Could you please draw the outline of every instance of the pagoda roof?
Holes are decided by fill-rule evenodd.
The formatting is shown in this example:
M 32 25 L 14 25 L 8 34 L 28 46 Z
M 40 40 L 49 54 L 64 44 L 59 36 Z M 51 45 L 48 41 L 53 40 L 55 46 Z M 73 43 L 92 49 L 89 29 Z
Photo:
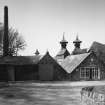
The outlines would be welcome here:
M 56 56 L 60 56 L 65 54 L 67 51 L 68 53 L 70 52 L 66 49 L 61 49 L 57 54 Z
M 63 32 L 63 37 L 61 41 L 59 42 L 62 43 L 68 43 L 67 39 L 66 41 L 65 38 L 64 34 Z
M 83 42 L 79 40 L 78 35 L 76 36 L 76 40 L 72 42 L 75 43 L 79 43 Z

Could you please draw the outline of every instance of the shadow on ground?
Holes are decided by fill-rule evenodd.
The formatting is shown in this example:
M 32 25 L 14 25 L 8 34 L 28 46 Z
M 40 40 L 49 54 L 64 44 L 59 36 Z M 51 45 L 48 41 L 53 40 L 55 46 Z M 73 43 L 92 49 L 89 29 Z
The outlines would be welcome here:
M 22 99 L 31 100 L 32 98 L 33 97 L 29 95 L 29 92 L 24 89 L 23 89 L 19 87 L 11 86 L 7 86 L 9 87 L 5 87 L 1 89 L 0 90 L 0 97 L 7 99 Z

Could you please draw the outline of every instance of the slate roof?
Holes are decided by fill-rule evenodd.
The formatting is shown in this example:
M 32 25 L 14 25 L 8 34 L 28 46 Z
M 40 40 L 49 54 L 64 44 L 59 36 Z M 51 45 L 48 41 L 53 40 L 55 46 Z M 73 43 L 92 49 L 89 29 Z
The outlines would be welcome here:
M 82 62 L 91 54 L 89 53 L 85 53 L 83 54 L 73 55 L 67 56 L 61 64 L 62 67 L 69 73 L 70 73 Z
M 105 53 L 105 44 L 104 44 L 94 41 L 91 46 L 89 50 L 95 50 L 96 52 L 99 51 L 103 51 L 101 52 Z
M 42 62 L 50 63 L 48 64 L 53 63 L 57 63 L 58 64 L 54 58 L 50 55 L 48 51 L 46 53 L 41 59 L 38 63 L 39 64 L 43 63 L 42 64 L 44 63 Z
M 74 54 L 80 54 L 87 53 L 87 49 L 85 48 L 86 49 L 75 48 L 72 53 L 72 54 L 76 55 Z
M 76 36 L 76 40 L 72 42 L 75 43 L 79 43 L 83 42 L 79 40 L 78 35 Z
M 105 44 L 104 44 L 97 42 L 93 42 L 90 48 L 89 47 L 89 51 L 94 51 L 99 59 L 103 61 L 105 64 Z
M 66 50 L 68 53 L 70 52 L 66 49 L 61 49 L 56 56 L 60 56 L 65 54 Z
M 43 56 L 7 56 L 5 57 L 0 57 L 0 64 L 6 64 L 19 65 L 24 65 L 33 64 L 37 64 L 40 60 L 42 57 Z

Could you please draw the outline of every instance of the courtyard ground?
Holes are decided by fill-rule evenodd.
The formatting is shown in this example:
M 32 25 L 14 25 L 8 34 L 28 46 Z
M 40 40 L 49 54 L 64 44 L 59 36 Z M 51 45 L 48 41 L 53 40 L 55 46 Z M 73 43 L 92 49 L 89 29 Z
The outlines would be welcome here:
M 105 81 L 84 81 L 80 82 L 26 82 L 10 83 L 9 86 L 3 87 L 0 88 L 0 105 L 81 105 L 81 97 L 80 92 L 82 87 L 89 86 L 105 85 Z

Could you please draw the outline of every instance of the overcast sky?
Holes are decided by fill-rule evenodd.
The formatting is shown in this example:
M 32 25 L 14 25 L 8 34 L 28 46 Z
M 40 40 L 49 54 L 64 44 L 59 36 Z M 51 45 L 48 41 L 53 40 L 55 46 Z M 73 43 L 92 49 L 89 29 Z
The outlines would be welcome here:
M 105 0 L 0 0 L 0 22 L 3 22 L 4 8 L 5 5 L 7 5 L 9 9 L 9 26 L 11 26 L 17 29 L 23 36 L 27 43 L 27 47 L 25 51 L 21 54 L 28 55 L 33 55 L 36 49 L 39 49 L 39 51 L 42 55 L 46 53 L 46 50 L 50 50 L 49 51 L 52 56 L 55 56 L 60 49 L 60 45 L 59 42 L 62 38 L 63 34 L 64 31 L 65 33 L 65 39 L 69 42 L 67 47 L 70 52 L 74 49 L 74 46 L 72 42 L 75 40 L 77 32 L 82 43 L 81 48 L 89 48 L 93 41 L 97 41 L 105 44 Z

